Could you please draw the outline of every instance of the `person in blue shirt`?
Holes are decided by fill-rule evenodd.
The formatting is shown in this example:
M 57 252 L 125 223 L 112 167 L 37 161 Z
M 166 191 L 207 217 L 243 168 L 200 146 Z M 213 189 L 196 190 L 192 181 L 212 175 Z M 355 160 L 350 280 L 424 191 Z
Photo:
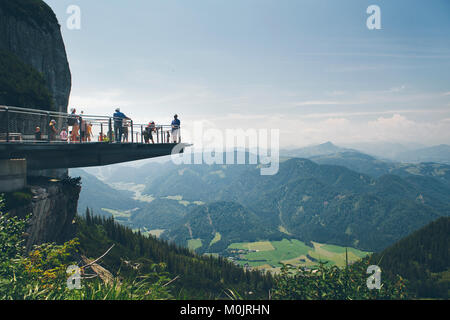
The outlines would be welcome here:
M 116 143 L 120 143 L 122 139 L 123 131 L 123 119 L 132 120 L 126 116 L 120 110 L 120 108 L 116 108 L 114 115 L 113 113 L 114 123 L 114 127 L 115 139 Z
M 180 133 L 180 121 L 177 114 L 175 114 L 174 117 L 174 119 L 171 124 L 172 130 L 172 139 L 173 143 L 177 143 L 177 139 L 179 144 L 181 142 Z

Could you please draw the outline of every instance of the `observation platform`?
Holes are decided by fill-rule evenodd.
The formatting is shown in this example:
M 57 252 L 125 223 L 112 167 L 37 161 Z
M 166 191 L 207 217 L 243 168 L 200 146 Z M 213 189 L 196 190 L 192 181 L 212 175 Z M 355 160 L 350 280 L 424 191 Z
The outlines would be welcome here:
M 170 125 L 157 124 L 153 121 L 144 124 L 137 124 L 130 118 L 124 115 L 102 116 L 75 114 L 75 110 L 72 114 L 5 106 L 0 106 L 0 192 L 8 192 L 22 188 L 26 185 L 26 178 L 29 172 L 37 172 L 40 176 L 44 171 L 51 170 L 101 166 L 146 159 L 181 153 L 191 144 L 181 143 L 180 128 L 174 128 Z
M 27 170 L 37 170 L 101 166 L 152 158 L 170 155 L 175 149 L 177 153 L 182 153 L 189 144 L 157 143 L 153 144 L 133 143 L 110 143 L 102 142 L 80 143 L 25 143 L 0 143 L 0 160 L 26 159 L 27 166 Z

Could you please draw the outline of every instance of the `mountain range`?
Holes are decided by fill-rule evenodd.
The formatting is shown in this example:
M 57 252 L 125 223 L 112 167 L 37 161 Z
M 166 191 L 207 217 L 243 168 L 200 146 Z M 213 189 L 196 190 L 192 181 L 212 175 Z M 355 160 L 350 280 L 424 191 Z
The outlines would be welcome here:
M 311 156 L 311 160 L 299 158 L 290 158 L 281 162 L 278 174 L 274 176 L 261 176 L 257 165 L 185 165 L 177 166 L 172 163 L 150 163 L 139 167 L 127 168 L 123 166 L 108 170 L 101 178 L 110 185 L 121 183 L 140 184 L 142 194 L 152 197 L 153 201 L 145 202 L 134 199 L 127 204 L 128 208 L 115 216 L 131 227 L 147 230 L 164 229 L 161 237 L 186 246 L 195 239 L 202 243 L 195 246 L 199 252 L 220 252 L 234 241 L 279 240 L 283 238 L 294 238 L 304 241 L 314 241 L 354 247 L 362 250 L 379 251 L 438 217 L 450 215 L 450 166 L 434 163 L 408 164 L 382 161 L 354 150 L 343 150 L 339 148 L 338 152 Z M 84 200 L 82 190 L 81 204 L 89 206 Z M 106 201 L 106 209 L 116 209 L 110 205 Z M 111 197 L 118 199 L 112 190 Z M 85 183 L 84 188 L 89 190 L 90 186 Z M 335 149 L 331 144 L 326 146 Z
M 295 148 L 280 150 L 280 155 L 290 157 L 298 157 L 309 158 L 325 156 L 340 153 L 356 153 L 369 155 L 377 159 L 388 162 L 405 162 L 409 163 L 432 162 L 437 163 L 450 164 L 450 145 L 444 144 L 428 147 L 424 147 L 417 145 L 410 145 L 406 146 L 398 143 L 372 143 L 356 144 L 354 148 L 350 148 L 337 146 L 330 142 L 301 148 Z

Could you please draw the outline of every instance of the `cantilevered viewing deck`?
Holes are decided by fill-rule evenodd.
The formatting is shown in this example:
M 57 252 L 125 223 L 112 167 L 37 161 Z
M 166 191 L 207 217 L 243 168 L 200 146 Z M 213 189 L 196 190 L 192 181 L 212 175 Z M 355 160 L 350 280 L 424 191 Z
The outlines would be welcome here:
M 170 155 L 173 152 L 181 154 L 188 145 L 180 143 L 181 137 L 172 137 L 173 132 L 170 125 L 158 125 L 153 122 L 145 124 L 135 124 L 131 118 L 120 119 L 122 136 L 117 139 L 118 119 L 111 116 L 96 116 L 50 112 L 34 109 L 0 106 L 0 160 L 25 159 L 27 170 L 37 170 L 99 166 L 152 158 Z M 77 125 L 72 122 L 75 117 Z
M 0 143 L 0 159 L 6 160 L 17 159 L 26 159 L 28 170 L 36 170 L 101 166 L 132 161 L 152 158 L 170 155 L 176 146 L 176 153 L 180 153 L 189 145 L 184 144 L 160 143 L 152 144 L 130 143 L 110 143 L 96 142 L 94 143 L 73 144 L 47 143 Z

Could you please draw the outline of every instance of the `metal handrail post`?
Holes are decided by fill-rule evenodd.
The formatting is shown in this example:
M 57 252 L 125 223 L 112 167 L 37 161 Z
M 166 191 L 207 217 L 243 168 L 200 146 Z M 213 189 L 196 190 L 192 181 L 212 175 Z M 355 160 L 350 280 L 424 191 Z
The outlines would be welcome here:
M 51 141 L 50 136 L 50 114 L 51 113 L 47 112 L 47 122 L 45 126 L 47 134 L 47 141 L 49 142 Z
M 109 125 L 108 123 L 109 127 L 109 133 L 108 131 L 109 139 L 109 143 L 113 142 L 112 141 L 112 120 L 113 119 L 109 118 Z
M 80 136 L 79 141 L 80 139 L 80 145 L 83 141 L 82 140 L 83 138 L 81 132 L 82 134 L 82 121 L 83 121 L 81 116 L 80 115 L 79 122 L 79 126 Z M 86 134 L 86 133 L 87 132 L 83 133 Z
M 133 120 L 131 120 L 131 142 L 134 143 L 134 135 L 133 124 Z
M 6 117 L 6 141 L 8 144 L 9 140 L 9 108 L 7 107 L 5 107 Z

